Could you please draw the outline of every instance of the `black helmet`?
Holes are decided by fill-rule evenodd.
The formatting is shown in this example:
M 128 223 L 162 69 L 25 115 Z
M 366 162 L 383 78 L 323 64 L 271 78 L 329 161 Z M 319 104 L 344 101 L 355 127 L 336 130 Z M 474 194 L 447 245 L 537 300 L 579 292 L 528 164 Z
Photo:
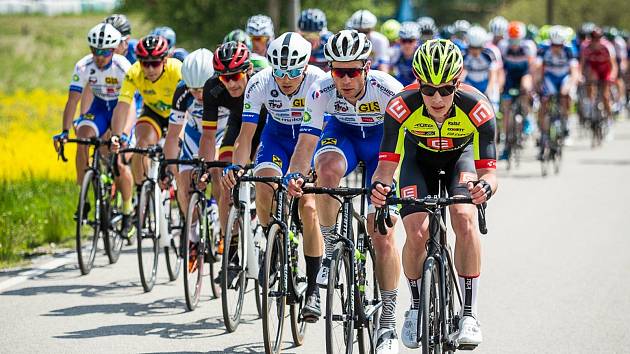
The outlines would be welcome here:
M 131 26 L 126 16 L 122 14 L 113 14 L 106 18 L 105 18 L 103 22 L 108 23 L 112 25 L 120 32 L 122 36 L 127 36 L 131 34 Z

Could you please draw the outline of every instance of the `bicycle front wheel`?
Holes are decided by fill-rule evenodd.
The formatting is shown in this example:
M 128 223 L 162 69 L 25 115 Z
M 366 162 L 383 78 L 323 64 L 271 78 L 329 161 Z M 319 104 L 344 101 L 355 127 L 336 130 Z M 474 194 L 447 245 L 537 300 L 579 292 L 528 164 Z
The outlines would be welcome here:
M 350 266 L 350 253 L 342 242 L 338 242 L 332 256 L 330 267 L 327 290 L 326 309 L 326 347 L 327 353 L 352 353 L 353 349 L 354 335 L 354 313 L 352 297 L 354 292 L 353 272 Z
M 263 335 L 265 351 L 267 354 L 272 353 L 279 353 L 281 349 L 286 306 L 286 299 L 285 288 L 282 277 L 286 261 L 284 256 L 283 233 L 278 224 L 274 224 L 270 229 L 268 235 L 264 266 L 264 276 L 262 289 L 263 327 Z
M 240 322 L 242 312 L 247 281 L 244 264 L 246 259 L 244 243 L 245 238 L 242 217 L 250 217 L 247 215 L 243 216 L 238 207 L 233 207 L 230 212 L 226 231 L 222 264 L 221 277 L 222 306 L 224 323 L 228 332 L 234 332 L 238 326 Z
M 218 251 L 219 251 L 220 234 L 218 233 L 219 227 L 214 223 L 219 223 L 218 216 L 218 208 L 216 204 L 212 204 L 208 209 L 207 216 L 208 230 L 206 244 L 207 255 L 206 260 L 209 264 L 209 269 L 210 285 L 213 298 L 221 298 L 221 285 L 215 281 L 219 276 L 221 265 L 221 256 Z
M 303 241 L 301 231 L 295 231 L 289 239 L 291 244 L 289 257 L 291 270 L 290 275 L 291 289 L 294 297 L 290 302 L 290 308 L 291 330 L 293 340 L 295 345 L 298 346 L 303 346 L 307 323 L 303 319 L 301 315 L 301 311 L 305 304 L 306 300 L 306 290 L 307 286 L 306 269 L 306 262 L 304 257 L 300 255 L 299 250 Z
M 163 249 L 166 261 L 168 275 L 170 281 L 175 281 L 178 277 L 182 267 L 183 262 L 182 249 L 183 230 L 185 221 L 180 209 L 177 198 L 173 197 L 168 199 L 164 205 L 167 215 L 167 219 L 169 223 L 170 241 Z
M 380 315 L 380 294 L 379 285 L 376 276 L 375 254 L 368 235 L 363 234 L 364 240 L 364 244 L 366 245 L 364 254 L 358 254 L 361 252 L 355 252 L 355 258 L 359 265 L 360 278 L 358 288 L 358 303 L 362 304 L 363 314 L 364 320 L 357 333 L 358 337 L 359 351 L 362 354 L 375 353 L 376 337 Z
M 207 224 L 205 214 L 205 201 L 200 199 L 198 194 L 193 193 L 189 202 L 185 224 L 184 241 L 182 246 L 185 263 L 184 272 L 184 286 L 186 307 L 190 311 L 195 309 L 200 299 L 203 276 L 205 245 L 205 241 L 207 230 Z
M 111 185 L 110 189 L 106 189 L 107 195 L 102 196 L 106 203 L 106 224 L 108 228 L 107 232 L 104 235 L 104 240 L 105 248 L 110 264 L 116 263 L 119 258 L 122 248 L 124 240 L 121 234 L 122 228 L 122 194 L 116 189 L 115 185 Z
M 432 353 L 442 353 L 442 345 L 441 324 L 442 316 L 441 312 L 440 291 L 439 269 L 434 258 L 427 258 L 424 268 L 421 287 L 422 319 L 419 324 L 422 334 L 421 338 L 423 354 Z
M 140 277 L 143 288 L 145 292 L 151 291 L 156 281 L 159 248 L 157 236 L 158 228 L 154 196 L 154 187 L 153 183 L 149 181 L 145 181 L 140 190 L 136 226 L 138 235 L 137 244 L 137 251 Z
M 100 216 L 100 197 L 99 182 L 96 178 L 93 170 L 88 170 L 84 176 L 82 183 L 79 199 L 79 204 L 76 217 L 76 248 L 79 266 L 82 275 L 88 274 L 93 266 L 97 249 L 98 239 L 101 233 Z

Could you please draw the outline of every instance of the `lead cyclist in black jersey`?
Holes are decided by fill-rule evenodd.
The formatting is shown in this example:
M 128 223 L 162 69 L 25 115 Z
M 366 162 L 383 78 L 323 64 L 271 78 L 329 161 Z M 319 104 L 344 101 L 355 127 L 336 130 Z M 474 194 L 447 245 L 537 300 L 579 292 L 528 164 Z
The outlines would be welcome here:
M 492 106 L 484 95 L 475 89 L 459 81 L 463 65 L 462 52 L 449 40 L 428 40 L 416 51 L 413 61 L 413 70 L 419 82 L 407 87 L 389 102 L 386 112 L 378 166 L 373 176 L 373 188 L 371 198 L 375 206 L 384 206 L 386 197 L 391 190 L 392 179 L 400 161 L 399 192 L 400 197 L 412 197 L 419 198 L 438 194 L 437 169 L 446 171 L 445 180 L 449 196 L 472 197 L 475 204 L 485 203 L 497 189 L 495 136 L 496 122 Z M 464 295 L 459 331 L 456 335 L 459 343 L 475 346 L 481 343 L 482 336 L 477 316 L 477 295 L 481 261 L 481 247 L 476 222 L 476 205 L 458 204 L 448 207 L 453 228 L 456 235 L 455 266 L 459 274 L 459 282 Z M 420 305 L 420 278 L 426 251 L 425 245 L 428 238 L 428 214 L 413 206 L 404 206 L 400 211 L 407 236 L 402 254 L 403 268 L 409 284 L 413 301 L 410 310 L 406 313 L 402 336 L 403 345 L 413 348 L 419 347 L 416 331 Z

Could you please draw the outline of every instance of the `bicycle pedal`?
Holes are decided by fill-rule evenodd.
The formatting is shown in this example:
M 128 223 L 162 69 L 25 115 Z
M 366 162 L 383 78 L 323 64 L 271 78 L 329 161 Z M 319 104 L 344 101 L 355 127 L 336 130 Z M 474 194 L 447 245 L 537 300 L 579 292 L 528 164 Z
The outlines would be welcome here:
M 271 297 L 280 297 L 284 295 L 282 291 L 269 291 L 268 296 Z
M 477 348 L 477 345 L 473 344 L 459 344 L 457 348 L 459 350 L 473 350 Z

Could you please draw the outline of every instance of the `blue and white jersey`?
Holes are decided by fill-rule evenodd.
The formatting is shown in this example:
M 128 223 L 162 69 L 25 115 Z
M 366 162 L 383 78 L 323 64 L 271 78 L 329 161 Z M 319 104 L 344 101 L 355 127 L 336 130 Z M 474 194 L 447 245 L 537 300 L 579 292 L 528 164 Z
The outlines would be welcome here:
M 529 69 L 529 59 L 535 56 L 537 51 L 536 44 L 530 40 L 523 39 L 518 46 L 511 46 L 508 41 L 505 39 L 498 43 L 501 50 L 501 55 L 504 67 L 508 75 L 513 72 L 519 73 L 521 75 L 526 74 Z
M 107 101 L 114 101 L 118 99 L 119 93 L 126 74 L 131 65 L 126 58 L 118 54 L 114 54 L 110 63 L 105 68 L 99 69 L 94 62 L 92 53 L 79 60 L 75 66 L 70 85 L 69 90 L 81 93 L 88 84 L 95 97 Z
M 309 65 L 313 65 L 318 67 L 323 70 L 327 71 L 329 70 L 328 66 L 328 62 L 324 54 L 324 49 L 325 45 L 328 40 L 333 34 L 328 31 L 322 31 L 320 34 L 320 41 L 317 47 L 312 49 L 311 55 L 309 61 Z
M 130 39 L 128 43 L 128 48 L 127 52 L 125 56 L 130 63 L 130 64 L 134 64 L 137 60 L 136 54 L 135 53 L 135 49 L 138 42 L 138 40 L 136 39 Z
M 496 68 L 497 64 L 494 54 L 490 48 L 482 48 L 481 53 L 477 56 L 472 55 L 468 49 L 465 53 L 463 64 L 466 71 L 466 76 L 465 81 L 469 81 L 472 83 L 479 83 L 488 81 L 490 71 Z
M 403 89 L 403 85 L 387 73 L 376 70 L 370 70 L 367 75 L 365 93 L 353 106 L 337 92 L 332 76 L 328 75 L 316 81 L 311 87 L 306 98 L 306 109 L 300 130 L 300 132 L 320 136 L 322 131 L 325 119 L 327 115 L 340 122 L 361 129 L 383 125 L 385 110 L 390 99 Z
M 412 69 L 413 55 L 409 58 L 405 58 L 402 53 L 399 45 L 397 45 L 392 47 L 391 52 L 391 68 L 393 72 L 394 77 L 404 86 L 412 84 L 416 79 Z
M 562 77 L 569 74 L 571 66 L 578 64 L 577 60 L 572 49 L 569 45 L 566 45 L 556 54 L 548 44 L 547 46 L 541 46 L 541 50 L 538 57 L 538 63 L 542 64 L 544 75 L 552 75 L 556 77 Z
M 244 122 L 257 124 L 259 119 L 268 119 L 264 130 L 269 131 L 273 130 L 275 134 L 296 139 L 299 133 L 299 129 L 304 113 L 305 102 L 308 90 L 315 81 L 322 77 L 327 76 L 325 72 L 315 66 L 309 65 L 306 69 L 302 82 L 295 93 L 289 96 L 284 94 L 276 82 L 272 74 L 272 68 L 270 67 L 264 69 L 250 79 L 245 90 L 242 120 Z M 260 117 L 259 112 L 264 105 L 268 112 L 267 117 Z
M 370 60 L 372 60 L 371 67 L 373 69 L 378 69 L 379 66 L 384 64 L 388 65 L 390 63 L 389 40 L 384 35 L 379 32 L 371 31 L 368 35 L 369 40 L 372 42 L 372 51 L 370 54 Z

